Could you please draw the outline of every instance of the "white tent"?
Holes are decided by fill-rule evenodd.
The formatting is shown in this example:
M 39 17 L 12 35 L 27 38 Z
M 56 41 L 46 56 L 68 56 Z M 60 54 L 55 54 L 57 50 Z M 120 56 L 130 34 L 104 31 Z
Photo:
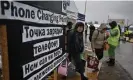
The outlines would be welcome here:
M 67 11 L 68 21 L 72 21 L 74 23 L 78 22 L 77 21 L 77 17 L 78 11 L 77 6 L 76 6 L 74 1 L 71 0 L 70 3 L 71 4 L 67 7 Z
M 100 27 L 100 24 L 94 24 L 94 25 L 96 29 Z

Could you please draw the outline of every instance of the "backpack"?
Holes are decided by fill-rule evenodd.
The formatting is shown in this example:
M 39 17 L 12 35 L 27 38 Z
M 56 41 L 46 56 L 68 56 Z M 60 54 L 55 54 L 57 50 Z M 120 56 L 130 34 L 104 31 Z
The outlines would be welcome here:
M 99 35 L 99 30 L 96 31 L 98 31 L 95 41 L 96 41 Z
M 89 39 L 91 43 L 93 33 L 95 30 L 94 28 L 94 30 L 90 29 L 90 34 Z
M 95 30 L 94 30 L 90 36 L 89 37 L 90 43 L 92 41 L 92 37 Z M 97 36 L 95 40 L 96 40 L 99 34 L 99 30 L 96 29 L 98 32 Z

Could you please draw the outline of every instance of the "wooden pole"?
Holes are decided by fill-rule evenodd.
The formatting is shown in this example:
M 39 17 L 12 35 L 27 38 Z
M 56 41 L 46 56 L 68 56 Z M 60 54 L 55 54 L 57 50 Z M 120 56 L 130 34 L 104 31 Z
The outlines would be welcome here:
M 57 77 L 57 69 L 55 69 L 54 72 L 54 80 L 58 80 Z
M 3 80 L 9 80 L 9 69 L 8 56 L 8 51 L 7 38 L 6 25 L 0 25 L 0 41 L 1 45 L 0 46 L 1 46 L 2 60 L 2 68 Z

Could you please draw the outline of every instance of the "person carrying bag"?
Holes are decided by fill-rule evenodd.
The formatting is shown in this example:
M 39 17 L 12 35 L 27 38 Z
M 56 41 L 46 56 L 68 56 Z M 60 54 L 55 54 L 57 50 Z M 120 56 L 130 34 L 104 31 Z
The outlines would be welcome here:
M 106 40 L 105 33 L 106 35 L 106 28 L 107 30 L 106 24 L 102 23 L 98 29 L 94 31 L 92 38 L 92 40 L 91 47 L 92 45 L 92 50 L 96 55 L 99 61 L 100 60 L 104 57 L 103 56 L 104 48 Z M 100 71 L 99 70 L 97 65 L 97 68 L 95 68 L 94 72 Z
M 83 35 L 84 27 L 84 23 L 80 22 L 77 22 L 71 36 L 70 41 L 70 51 L 74 64 L 75 62 L 76 70 L 79 74 L 80 72 L 81 80 L 88 80 L 87 77 L 84 76 L 85 68 L 84 64 L 85 62 L 85 61 L 81 59 L 81 54 L 83 53 L 84 49 Z

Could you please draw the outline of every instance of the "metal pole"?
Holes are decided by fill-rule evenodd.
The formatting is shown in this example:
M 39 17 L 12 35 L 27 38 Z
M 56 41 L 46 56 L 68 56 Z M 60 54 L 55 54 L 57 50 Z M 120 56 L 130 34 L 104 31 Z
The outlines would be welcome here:
M 85 36 L 84 34 L 85 39 L 84 37 L 85 40 L 85 44 L 87 41 L 87 34 L 86 29 L 88 28 L 84 29 L 85 31 Z M 86 10 L 87 0 L 85 2 L 85 7 L 84 14 L 86 18 Z M 86 27 L 87 27 L 87 26 L 86 25 Z
M 86 12 L 87 0 L 85 2 L 85 6 L 84 15 L 86 15 Z
M 108 24 L 109 22 L 109 14 L 108 16 Z

